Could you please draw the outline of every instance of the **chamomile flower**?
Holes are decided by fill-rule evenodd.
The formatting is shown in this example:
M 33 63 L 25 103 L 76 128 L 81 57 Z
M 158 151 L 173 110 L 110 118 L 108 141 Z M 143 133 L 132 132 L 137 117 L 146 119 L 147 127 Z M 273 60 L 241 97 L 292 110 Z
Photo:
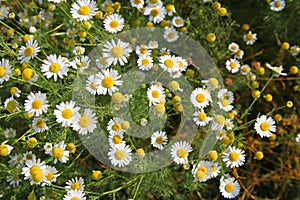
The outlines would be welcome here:
M 8 17 L 9 11 L 9 7 L 5 6 L 1 6 L 0 9 L 0 20 L 2 20 Z
M 100 87 L 101 85 L 101 81 L 99 77 L 95 75 L 92 75 L 88 77 L 86 81 L 86 87 L 87 91 L 93 95 L 98 95 L 102 94 L 101 91 L 102 93 L 102 88 Z
M 232 199 L 236 197 L 237 197 L 240 192 L 240 186 L 238 182 L 233 178 L 229 177 L 222 177 L 220 180 L 220 184 L 219 189 L 223 197 L 227 198 L 228 199 Z
M 10 156 L 10 160 L 8 162 L 12 164 L 18 168 L 22 167 L 24 162 L 23 155 L 21 154 L 16 154 L 12 156 Z
M 218 88 L 219 88 L 219 81 L 215 78 L 210 78 L 207 80 L 202 80 L 201 82 L 205 84 L 205 85 L 208 89 L 209 91 L 213 91 Z
M 139 57 L 137 61 L 138 66 L 140 70 L 147 71 L 149 71 L 153 66 L 153 58 L 151 56 L 147 55 L 143 55 Z
M 151 137 L 151 142 L 152 146 L 158 148 L 160 150 L 162 150 L 167 143 L 168 139 L 166 133 L 162 131 L 157 131 L 153 133 Z
M 11 93 L 12 97 L 20 97 L 21 91 L 20 89 L 16 87 L 12 87 L 10 90 L 10 95 Z
M 81 46 L 76 46 L 73 51 L 74 54 L 77 55 L 83 55 L 85 52 L 85 48 Z
M 290 47 L 290 51 L 293 56 L 297 56 L 298 55 L 300 51 L 300 47 L 298 45 L 294 45 Z
M 159 47 L 158 42 L 156 41 L 151 40 L 150 42 L 149 40 L 148 47 L 150 49 L 155 49 Z
M 198 126 L 202 127 L 208 124 L 213 118 L 207 116 L 207 115 L 202 108 L 200 111 L 197 111 L 193 113 L 193 120 Z
M 73 18 L 78 20 L 79 21 L 87 21 L 91 19 L 92 19 L 92 17 L 96 15 L 97 7 L 96 2 L 93 0 L 77 0 L 76 2 L 72 4 L 71 11 L 70 11 L 71 13 Z
M 247 64 L 245 64 L 241 66 L 241 70 L 240 70 L 243 75 L 247 75 L 251 70 L 250 66 Z
M 239 60 L 243 58 L 244 54 L 244 51 L 241 49 L 239 49 L 235 54 L 234 52 L 234 57 L 235 59 L 239 59 Z
M 193 105 L 198 108 L 204 108 L 208 106 L 210 102 L 212 102 L 211 96 L 208 90 L 201 88 L 197 88 L 193 90 L 190 96 L 190 99 Z
M 217 103 L 220 109 L 225 111 L 226 112 L 230 111 L 234 108 L 233 107 L 229 102 L 228 100 L 224 99 L 220 100 L 217 102 Z
M 283 10 L 285 6 L 285 1 L 283 0 L 272 0 L 274 1 L 270 2 L 270 9 L 273 11 L 278 11 L 276 12 Z
M 211 170 L 210 177 L 211 178 L 213 178 L 218 176 L 220 172 L 221 168 L 218 163 L 219 162 L 209 162 L 210 172 Z
M 233 73 L 237 73 L 239 70 L 240 66 L 240 62 L 238 60 L 234 59 L 229 59 L 231 60 L 227 60 L 226 63 L 226 67 L 229 72 Z
M 25 62 L 27 62 L 31 59 L 35 57 L 40 51 L 40 47 L 38 45 L 37 41 L 32 39 L 26 42 L 25 46 L 21 46 L 21 47 L 18 53 L 18 60 L 22 60 L 20 62 L 21 64 Z
M 99 78 L 100 84 L 97 89 L 99 89 L 99 93 L 106 96 L 107 92 L 110 96 L 115 92 L 119 91 L 118 86 L 121 86 L 123 82 L 124 81 L 119 80 L 121 77 L 116 70 L 110 69 L 106 69 L 96 74 L 97 78 Z
M 112 38 L 111 42 L 107 41 L 104 45 L 103 53 L 103 57 L 106 57 L 107 62 L 110 66 L 112 64 L 114 65 L 118 63 L 118 61 L 120 65 L 123 65 L 128 62 L 127 59 L 127 57 L 129 57 L 132 50 L 131 49 L 129 46 L 129 43 L 121 41 L 119 38 L 117 42 L 116 42 Z
M 48 0 L 48 2 L 58 3 L 65 2 L 67 0 Z
M 9 80 L 9 76 L 11 76 L 11 65 L 9 64 L 9 60 L 8 60 L 4 58 L 2 58 L 2 60 L 0 62 L 0 83 L 1 85 L 4 81 L 8 81 Z
M 66 31 L 68 37 L 74 39 L 76 37 L 77 33 L 77 29 L 75 28 L 71 28 L 67 29 L 67 33 Z
M 179 33 L 177 32 L 175 28 L 171 27 L 172 28 L 165 28 L 165 30 L 163 36 L 166 41 L 172 43 L 170 42 L 175 42 L 179 37 Z
M 171 73 L 172 72 L 176 71 L 177 69 L 178 71 L 179 63 L 178 63 L 176 58 L 173 54 L 172 56 L 170 55 L 163 55 L 165 56 L 160 56 L 159 59 L 160 63 L 159 66 L 164 70 Z
M 30 83 L 32 83 L 38 80 L 38 76 L 35 70 L 30 68 L 25 68 L 22 73 L 22 79 L 29 82 Z
M 32 127 L 34 131 L 39 133 L 48 130 L 48 127 L 46 123 L 47 119 L 41 117 L 37 117 L 33 119 L 32 123 Z
M 31 185 L 37 184 L 38 185 L 42 183 L 45 179 L 45 175 L 44 174 L 46 167 L 45 163 L 39 159 L 35 159 L 33 160 L 27 160 L 25 165 L 22 169 L 22 174 L 25 176 L 24 179 L 27 180 L 29 179 Z
M 165 17 L 167 13 L 166 14 L 166 9 L 164 7 L 160 6 L 148 6 L 145 8 L 144 15 L 149 15 L 149 21 L 154 22 L 156 24 L 160 23 Z
M 107 58 L 102 56 L 96 59 L 95 60 L 96 66 L 100 69 L 107 69 L 105 68 L 109 67 L 109 63 L 107 62 Z
M 157 104 L 163 100 L 165 99 L 165 93 L 164 88 L 160 85 L 154 84 L 153 86 L 152 84 L 150 88 L 148 88 L 147 93 L 147 97 L 149 101 L 149 105 L 153 104 L 153 105 Z
M 211 127 L 213 131 L 218 131 L 218 132 L 222 131 L 225 124 L 225 117 L 222 115 L 218 115 L 220 114 L 216 115 L 215 115 L 212 121 L 212 125 Z
M 125 144 L 125 141 L 123 139 L 124 137 L 122 133 L 112 132 L 110 132 L 108 138 L 109 145 L 112 147 L 116 145 Z
M 121 143 L 121 144 L 111 147 L 107 155 L 108 155 L 109 159 L 111 162 L 113 166 L 123 167 L 124 166 L 129 165 L 132 160 L 132 151 L 130 147 L 124 143 Z
M 41 71 L 42 71 L 44 76 L 48 79 L 52 77 L 54 78 L 54 82 L 55 80 L 56 82 L 58 77 L 62 79 L 63 79 L 63 76 L 67 76 L 68 69 L 69 65 L 69 63 L 68 59 L 60 56 L 61 55 L 57 56 L 56 54 L 52 54 L 46 57 L 48 58 L 45 60 L 43 60 L 43 63 L 41 67 Z
M 54 164 L 58 163 L 56 162 L 59 161 L 62 163 L 66 163 L 69 159 L 69 155 L 71 153 L 67 150 L 65 150 L 66 148 L 66 144 L 64 144 L 64 141 L 59 142 L 58 144 L 54 144 L 51 150 L 52 151 L 46 152 L 46 153 L 51 155 L 54 159 Z
M 120 15 L 116 13 L 112 14 L 111 14 L 106 17 L 104 21 L 104 26 L 105 30 L 109 32 L 110 33 L 116 33 L 120 31 L 124 28 L 124 18 Z
M 131 6 L 136 8 L 139 9 L 143 8 L 144 4 L 144 0 L 130 0 Z
M 14 99 L 14 97 L 9 97 L 11 98 L 6 99 L 4 103 L 4 107 L 8 112 L 13 113 L 14 113 L 19 110 L 19 102 Z
M 45 152 L 45 154 L 51 154 L 52 149 L 53 147 L 52 143 L 46 142 L 43 148 L 44 148 Z
M 85 192 L 84 194 L 83 190 L 71 190 L 67 192 L 68 193 L 64 195 L 63 200 L 75 200 L 73 199 L 80 200 L 86 200 L 87 198 L 85 196 Z
M 96 114 L 92 111 L 94 110 L 89 109 L 85 109 L 83 114 L 79 115 L 76 116 L 71 125 L 71 127 L 81 135 L 85 135 L 88 133 L 92 133 L 97 126 L 96 125 L 97 121 L 96 120 Z
M 156 6 L 161 7 L 163 4 L 164 3 L 160 0 L 146 0 L 148 6 L 155 7 Z
M 55 183 L 58 176 L 60 176 L 60 174 L 59 174 L 57 169 L 55 167 L 49 166 L 46 165 L 44 175 L 45 175 L 45 179 L 43 184 L 42 182 L 42 186 L 45 185 L 51 186 L 50 185 L 52 184 L 50 183 Z
M 234 99 L 234 94 L 230 91 L 226 89 L 222 89 L 220 90 L 219 90 L 217 95 L 218 99 L 222 100 L 226 100 L 230 103 L 229 104 L 233 103 Z
M 113 119 L 110 119 L 107 125 L 107 129 L 109 132 L 110 133 L 117 133 L 123 135 L 123 133 L 127 132 L 125 131 L 127 130 L 123 129 L 122 125 L 124 121 L 124 120 L 118 117 L 114 117 Z
M 192 173 L 195 180 L 193 181 L 195 182 L 199 181 L 200 182 L 204 182 L 209 179 L 210 179 L 211 173 L 211 168 L 209 162 L 201 160 L 198 164 L 194 164 L 193 166 Z
M 14 187 L 15 186 L 19 186 L 19 185 L 22 180 L 20 177 L 21 174 L 17 173 L 19 172 L 11 172 L 7 178 L 6 181 L 9 182 L 9 185 Z
M 54 111 L 54 115 L 56 116 L 56 120 L 57 122 L 62 124 L 63 127 L 71 126 L 72 123 L 75 118 L 75 117 L 79 115 L 79 112 L 78 112 L 80 108 L 77 106 L 76 106 L 74 101 L 68 101 L 66 102 L 62 102 L 58 105 L 56 105 L 56 109 Z
M 300 133 L 298 133 L 295 140 L 296 140 L 296 141 L 300 146 Z
M 266 118 L 268 117 L 265 115 L 263 115 L 256 119 L 254 126 L 254 127 L 257 133 L 262 137 L 270 137 L 272 134 L 272 132 L 276 132 L 276 128 L 275 121 L 270 117 Z
M 7 128 L 3 131 L 6 138 L 15 138 L 16 134 L 16 130 L 12 128 Z
M 166 9 L 168 16 L 172 16 L 175 12 L 176 14 L 176 10 L 174 5 L 172 4 L 168 4 L 166 7 Z
M 23 158 L 25 162 L 31 160 L 29 161 L 33 161 L 36 160 L 36 156 L 32 151 L 28 151 L 23 154 Z
M 173 16 L 172 22 L 173 26 L 177 27 L 181 27 L 184 26 L 184 20 L 179 16 L 175 16 L 174 18 Z
M 193 150 L 191 146 L 188 142 L 184 141 L 179 141 L 174 143 L 171 148 L 171 155 L 176 164 L 187 164 L 188 162 L 188 157 L 189 153 Z
M 149 46 L 145 45 L 137 45 L 135 51 L 138 56 L 149 55 L 150 57 L 152 50 Z
M 4 141 L 0 146 L 0 156 L 3 156 L 4 157 L 9 155 L 13 149 L 13 147 L 7 144 L 6 145 L 7 141 Z
M 30 93 L 25 101 L 24 108 L 25 106 L 25 111 L 28 112 L 33 115 L 37 117 L 42 115 L 42 114 L 47 112 L 49 106 L 48 103 L 47 98 L 45 93 L 41 93 L 39 90 L 37 93 L 30 92 Z
M 227 118 L 225 120 L 225 126 L 227 130 L 232 130 L 234 126 L 234 125 L 231 119 Z
M 247 34 L 245 34 L 243 38 L 247 45 L 252 45 L 256 42 L 257 38 L 257 34 L 256 33 L 252 33 L 250 30 Z
M 274 67 L 272 66 L 268 63 L 266 63 L 266 67 L 270 69 L 276 73 L 274 76 L 274 77 L 278 77 L 280 75 L 285 76 L 288 74 L 286 73 L 281 72 L 284 70 L 282 66 L 277 67 L 277 66 Z
M 229 146 L 229 148 L 227 150 L 222 156 L 223 161 L 226 163 L 226 166 L 231 168 L 235 167 L 239 167 L 243 165 L 245 161 L 245 154 L 244 150 L 239 149 L 234 147 Z
M 87 56 L 79 56 L 81 57 L 76 57 L 75 59 L 70 62 L 71 67 L 75 69 L 78 69 L 79 67 L 80 72 L 82 72 L 89 67 L 90 63 L 91 62 L 89 57 Z
M 72 178 L 66 182 L 66 184 L 65 188 L 69 191 L 83 191 L 85 186 L 84 183 L 84 179 L 81 177 L 77 178 L 79 177 L 74 177 L 76 178 Z
M 233 53 L 235 53 L 240 49 L 238 44 L 234 42 L 233 42 L 229 44 L 228 49 Z

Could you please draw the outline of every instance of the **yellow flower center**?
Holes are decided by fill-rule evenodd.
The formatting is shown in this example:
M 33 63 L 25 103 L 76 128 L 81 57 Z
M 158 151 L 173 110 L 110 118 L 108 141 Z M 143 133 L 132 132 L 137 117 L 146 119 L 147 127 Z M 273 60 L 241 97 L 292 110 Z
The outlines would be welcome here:
M 76 196 L 74 197 L 72 197 L 71 200 L 80 200 L 80 198 Z
M 26 160 L 32 160 L 33 156 L 32 158 L 32 154 L 27 154 L 26 156 Z
M 3 144 L 1 145 L 0 146 L 0 155 L 3 156 L 7 156 L 9 153 L 9 149 L 8 151 L 7 145 Z
M 206 113 L 202 112 L 200 112 L 198 116 L 198 119 L 201 121 L 205 121 L 206 119 Z
M 158 3 L 158 0 L 150 0 L 148 1 L 152 4 L 154 4 Z
M 234 184 L 230 183 L 228 183 L 225 187 L 226 192 L 231 193 L 234 191 Z
M 204 94 L 200 93 L 196 95 L 196 98 L 197 102 L 201 103 L 205 102 L 206 98 Z
M 107 63 L 106 58 L 107 57 L 101 57 L 99 60 L 99 61 L 101 65 L 105 65 Z
M 97 90 L 97 89 L 99 85 L 100 84 L 98 84 L 95 82 L 91 82 L 91 84 L 90 84 L 92 88 L 92 89 Z
M 145 47 L 141 47 L 140 49 L 140 53 L 143 54 L 147 54 L 148 51 Z
M 167 68 L 170 68 L 174 67 L 174 63 L 175 64 L 173 60 L 171 59 L 166 59 L 164 63 L 166 67 L 167 65 Z
M 174 5 L 170 4 L 169 3 L 166 7 L 167 11 L 170 12 L 174 10 Z
M 34 70 L 30 69 L 31 68 L 26 68 L 22 73 L 22 77 L 23 79 L 28 81 L 31 80 L 34 75 Z
M 251 70 L 247 67 L 243 67 L 242 71 L 247 73 L 248 72 Z
M 73 29 L 69 31 L 70 36 L 71 35 L 73 35 L 77 32 Z
M 161 93 L 157 90 L 153 90 L 152 93 L 152 97 L 155 98 L 159 98 L 160 94 Z
M 6 110 L 10 112 L 11 113 L 12 113 L 16 112 L 17 106 L 17 104 L 15 100 L 12 100 L 8 102 L 6 108 Z
M 42 101 L 37 99 L 38 100 L 34 100 L 32 103 L 32 108 L 35 109 L 40 109 L 42 107 L 43 103 Z
M 268 131 L 270 127 L 270 126 L 267 122 L 263 122 L 260 124 L 260 128 L 264 131 Z
M 157 104 L 155 107 L 155 112 L 158 114 L 163 114 L 165 111 L 165 106 L 162 104 Z
M 63 149 L 59 147 L 55 147 L 54 149 L 53 147 L 52 153 L 53 157 L 58 159 L 62 158 L 64 154 L 64 150 Z
M 125 151 L 118 149 L 115 153 L 115 158 L 118 160 L 123 160 L 125 157 L 126 156 Z
M 44 179 L 44 175 L 42 171 L 38 170 L 40 171 L 34 171 L 36 172 L 32 173 L 32 180 L 34 180 L 36 182 L 40 182 Z
M 237 48 L 237 46 L 236 45 L 232 45 L 231 48 L 232 50 L 236 50 Z
M 115 135 L 113 138 L 113 142 L 116 144 L 120 144 L 122 142 L 122 138 L 118 135 Z
M 239 156 L 238 152 L 231 152 L 229 156 L 230 160 L 234 162 L 238 161 L 239 160 Z
M 206 175 L 203 171 L 199 170 L 201 171 L 197 171 L 196 175 L 199 180 L 200 178 L 200 180 L 205 178 L 205 174 Z
M 46 177 L 48 181 L 49 179 L 49 181 L 53 180 L 54 176 L 55 175 L 51 172 L 49 172 Z
M 91 121 L 89 117 L 85 115 L 82 115 L 79 121 L 80 126 L 84 128 L 88 127 L 90 125 Z
M 113 87 L 114 83 L 114 81 L 113 77 L 109 76 L 105 77 L 102 81 L 102 83 L 105 88 L 109 88 Z
M 27 57 L 32 56 L 34 52 L 34 47 L 30 46 L 28 47 L 24 50 L 24 55 Z
M 39 119 L 36 123 L 36 126 L 39 128 L 43 128 L 45 125 L 45 123 L 43 119 Z
M 4 66 L 0 66 L 0 78 L 1 78 L 5 75 L 6 71 L 6 68 Z
M 72 118 L 73 114 L 73 111 L 72 110 L 67 108 L 68 109 L 64 109 L 62 112 L 62 117 L 66 119 L 68 119 Z
M 251 40 L 254 39 L 254 35 L 252 33 L 248 33 L 246 36 L 247 40 Z
M 177 25 L 180 25 L 182 21 L 180 19 L 176 19 L 175 22 Z
M 123 48 L 119 46 L 116 46 L 111 49 L 111 53 L 114 58 L 118 58 L 122 56 L 123 54 Z
M 134 4 L 140 4 L 141 2 L 141 0 L 134 0 Z
M 156 143 L 158 144 L 162 144 L 163 142 L 163 138 L 160 136 L 159 135 L 156 139 Z
M 60 68 L 61 68 L 60 64 L 56 63 L 52 63 L 50 66 L 49 70 L 51 71 L 49 72 L 55 73 L 59 72 Z
M 150 64 L 149 59 L 145 58 L 143 58 L 141 62 L 142 62 L 142 65 L 147 66 Z
M 201 171 L 206 174 L 207 172 L 207 168 L 206 167 L 202 165 L 202 167 L 201 165 L 198 169 L 198 171 Z
M 217 88 L 218 86 L 218 80 L 214 78 L 211 78 L 209 79 L 209 83 L 213 88 Z
M 36 172 L 39 171 L 41 171 L 40 167 L 36 165 L 34 167 L 33 165 L 30 169 L 30 173 L 31 175 Z
M 85 16 L 89 14 L 90 14 L 91 10 L 89 6 L 81 6 L 79 10 L 80 15 L 84 15 Z
M 18 89 L 17 87 L 12 87 L 10 90 L 11 95 L 15 95 L 17 93 Z M 0 66 L 0 70 L 1 72 L 1 68 Z M 1 78 L 1 74 L 0 72 L 0 76 Z
M 223 115 L 217 115 L 214 117 L 214 121 L 220 125 L 224 125 L 225 121 L 225 119 Z
M 170 32 L 169 34 L 168 32 L 168 38 L 174 38 L 175 37 L 175 33 L 174 32 Z
M 242 56 L 243 51 L 242 50 L 238 50 L 235 54 L 237 56 Z
M 237 63 L 233 62 L 231 64 L 230 62 L 230 67 L 233 69 L 237 68 Z
M 277 8 L 281 7 L 282 3 L 280 1 L 276 1 L 275 4 L 274 4 L 276 8 Z
M 221 102 L 224 107 L 225 107 L 229 106 L 229 101 L 225 99 L 224 98 Z
M 181 148 L 177 150 L 177 154 L 179 158 L 185 158 L 188 154 L 188 152 L 183 148 Z
M 120 123 L 114 123 L 112 127 L 113 130 L 116 131 L 120 131 L 121 129 L 122 128 Z
M 80 185 L 81 186 L 79 182 L 75 182 L 71 184 L 71 188 L 74 190 L 76 190 L 80 189 Z
M 153 17 L 154 17 L 158 16 L 160 12 L 158 8 L 153 8 L 150 13 Z
M 299 51 L 297 47 L 293 47 L 292 50 L 293 53 L 298 53 L 298 51 Z
M 110 23 L 110 27 L 113 28 L 117 28 L 119 24 L 120 23 L 116 20 L 112 20 Z

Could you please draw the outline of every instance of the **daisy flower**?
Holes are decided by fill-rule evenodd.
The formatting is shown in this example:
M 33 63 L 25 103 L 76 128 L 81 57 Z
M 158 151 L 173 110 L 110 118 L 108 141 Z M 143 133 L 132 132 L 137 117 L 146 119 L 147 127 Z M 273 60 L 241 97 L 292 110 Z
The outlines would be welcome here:
M 198 108 L 204 108 L 208 106 L 210 102 L 212 102 L 211 96 L 208 90 L 201 88 L 197 88 L 193 90 L 190 96 L 190 99 L 193 105 Z
M 181 27 L 184 26 L 184 20 L 179 16 L 175 16 L 174 18 L 173 16 L 172 22 L 173 26 L 177 27 Z
M 9 11 L 9 7 L 5 6 L 1 6 L 0 9 L 0 20 L 2 20 L 8 17 Z
M 116 166 L 121 167 L 128 165 L 129 165 L 132 160 L 132 151 L 129 146 L 124 143 L 121 143 L 121 144 L 111 147 L 107 155 L 108 155 L 110 162 L 111 160 L 112 165 Z
M 193 165 L 192 174 L 195 180 L 193 181 L 195 182 L 199 181 L 200 182 L 204 182 L 211 178 L 211 171 L 210 162 L 205 161 L 201 160 L 198 164 L 195 164 Z
M 15 187 L 15 186 L 19 186 L 20 182 L 22 181 L 20 177 L 21 174 L 17 173 L 19 172 L 13 172 L 11 173 L 10 173 L 6 180 L 8 183 L 9 181 L 9 185 Z
M 238 195 L 240 191 L 240 186 L 238 182 L 233 178 L 229 177 L 222 177 L 220 180 L 220 184 L 219 189 L 223 197 L 227 198 L 228 199 L 232 199 L 238 196 Z
M 290 47 L 290 51 L 293 56 L 297 56 L 298 55 L 300 51 L 300 47 L 297 45 L 292 46 Z
M 243 38 L 247 45 L 252 45 L 256 42 L 257 38 L 257 34 L 256 33 L 252 33 L 250 30 L 247 34 L 245 34 Z
M 71 28 L 67 29 L 67 33 L 66 31 L 68 37 L 74 39 L 77 35 L 77 29 L 75 28 Z
M 37 93 L 30 92 L 30 93 L 25 101 L 24 108 L 25 106 L 25 111 L 28 112 L 33 115 L 37 117 L 42 115 L 42 114 L 47 112 L 49 106 L 48 103 L 47 98 L 45 93 L 41 93 L 39 90 Z
M 244 54 L 244 51 L 241 49 L 239 49 L 235 54 L 234 52 L 234 57 L 235 59 L 239 59 L 239 60 L 243 58 Z
M 234 126 L 234 125 L 231 119 L 227 118 L 225 120 L 225 126 L 227 130 L 232 130 Z
M 30 83 L 34 82 L 38 80 L 38 76 L 36 72 L 34 72 L 36 71 L 30 68 L 25 68 L 22 73 L 22 79 L 29 82 Z
M 226 63 L 226 67 L 229 72 L 233 73 L 237 73 L 239 71 L 240 65 L 239 61 L 235 59 L 229 59 L 231 60 L 227 60 Z
M 76 46 L 73 51 L 74 54 L 77 55 L 83 55 L 85 52 L 85 48 L 81 46 Z
M 216 136 L 217 141 L 218 140 L 222 140 L 226 135 L 227 137 L 227 132 L 225 130 L 221 130 Z
M 151 41 L 153 40 L 149 41 L 148 46 L 148 48 L 153 49 L 155 49 L 159 47 L 158 42 L 156 41 Z
M 119 38 L 117 42 L 115 42 L 112 38 L 111 42 L 109 42 L 107 41 L 105 45 L 104 43 L 104 47 L 103 52 L 104 50 L 103 57 L 107 57 L 107 62 L 109 65 L 113 64 L 113 65 L 117 64 L 118 61 L 120 65 L 123 65 L 128 62 L 127 59 L 127 57 L 129 57 L 132 50 L 131 49 L 129 46 L 130 44 L 126 42 L 121 41 Z
M 79 21 L 87 21 L 91 19 L 92 19 L 93 16 L 96 15 L 96 12 L 98 9 L 95 1 L 91 0 L 77 0 L 76 2 L 72 4 L 71 11 L 70 11 L 73 18 L 78 20 Z
M 19 107 L 19 102 L 17 102 L 13 97 L 9 97 L 11 98 L 6 99 L 4 103 L 4 107 L 8 112 L 13 113 L 14 113 L 19 110 L 18 105 Z
M 165 17 L 166 13 L 166 9 L 164 7 L 160 6 L 147 6 L 144 11 L 144 15 L 149 15 L 149 21 L 154 22 L 156 24 L 160 23 Z
M 239 49 L 239 45 L 237 43 L 233 42 L 229 44 L 228 48 L 232 53 L 236 53 Z
M 161 7 L 163 4 L 161 0 L 146 0 L 148 6 L 155 7 L 156 6 Z
M 217 102 L 217 103 L 220 109 L 225 111 L 226 112 L 230 111 L 234 108 L 233 107 L 229 102 L 228 100 L 224 99 L 220 100 Z
M 67 192 L 68 193 L 64 195 L 63 200 L 72 200 L 76 199 L 81 200 L 86 200 L 87 198 L 85 197 L 85 193 L 81 190 L 71 190 Z
M 215 78 L 210 78 L 207 80 L 202 80 L 201 82 L 205 84 L 209 91 L 213 91 L 219 87 L 219 81 Z
M 86 81 L 86 87 L 87 91 L 93 95 L 100 95 L 102 91 L 101 85 L 101 81 L 99 77 L 95 75 L 92 75 L 88 77 Z
M 221 168 L 217 162 L 209 162 L 210 172 L 211 170 L 210 177 L 210 178 L 214 178 L 218 176 L 220 172 Z
M 193 113 L 193 117 L 194 115 L 193 119 L 194 121 L 197 125 L 202 127 L 208 124 L 212 119 L 212 118 L 207 116 L 207 115 L 202 108 L 200 111 L 197 111 Z
M 153 66 L 153 58 L 151 56 L 145 55 L 143 55 L 139 57 L 137 61 L 138 66 L 140 70 L 149 71 Z
M 7 144 L 6 145 L 7 141 L 4 141 L 0 146 L 0 156 L 8 156 L 13 149 L 13 147 Z
M 40 51 L 40 47 L 38 47 L 38 44 L 36 40 L 30 40 L 26 42 L 25 46 L 21 46 L 21 47 L 18 53 L 18 60 L 22 60 L 20 62 L 21 64 L 25 62 L 27 62 L 31 59 L 35 57 Z
M 143 8 L 144 4 L 144 0 L 130 0 L 131 6 L 136 8 L 139 9 Z
M 150 57 L 152 50 L 149 46 L 145 45 L 137 45 L 135 51 L 138 56 L 149 55 Z
M 89 67 L 90 63 L 90 58 L 87 56 L 79 56 L 81 57 L 76 57 L 72 62 L 71 60 L 70 65 L 73 66 L 71 67 L 75 69 L 79 68 L 80 72 L 82 72 Z
M 230 91 L 226 89 L 223 89 L 219 90 L 217 95 L 218 99 L 223 100 L 227 100 L 230 104 L 233 103 L 234 99 L 234 94 Z
M 247 64 L 245 64 L 241 66 L 241 72 L 243 75 L 247 75 L 251 70 L 250 66 Z
M 29 179 L 31 185 L 37 184 L 38 185 L 42 183 L 45 179 L 45 175 L 44 175 L 46 167 L 44 160 L 42 163 L 40 159 L 35 159 L 33 160 L 27 160 L 25 165 L 22 169 L 22 174 L 25 176 L 24 179 L 27 180 Z
M 77 114 L 76 118 L 73 121 L 71 125 L 73 129 L 73 130 L 77 131 L 80 135 L 85 135 L 88 133 L 92 133 L 97 126 L 96 125 L 97 121 L 96 120 L 96 114 L 92 111 L 94 110 L 89 109 L 85 109 L 83 114 L 82 114 L 78 116 Z
M 112 118 L 114 119 L 110 119 L 107 125 L 107 129 L 109 132 L 110 133 L 117 133 L 123 135 L 123 133 L 127 132 L 126 131 L 126 130 L 122 128 L 122 125 L 124 121 L 123 119 L 116 117 Z
M 155 84 L 153 86 L 152 84 L 150 88 L 148 88 L 147 93 L 147 97 L 149 101 L 149 105 L 153 104 L 153 105 L 157 104 L 163 100 L 165 99 L 165 93 L 164 89 L 161 85 Z
M 229 148 L 227 150 L 222 156 L 223 161 L 226 163 L 226 166 L 231 168 L 235 167 L 239 167 L 243 165 L 245 161 L 245 154 L 244 150 L 239 149 L 234 147 L 229 146 Z
M 9 60 L 2 58 L 2 60 L 0 62 L 0 83 L 1 85 L 4 81 L 8 81 L 9 79 L 10 74 L 11 76 L 11 65 L 9 64 Z
M 23 158 L 25 162 L 30 160 L 31 161 L 36 160 L 36 156 L 32 151 L 28 151 L 23 154 Z
M 58 3 L 65 2 L 67 0 L 48 0 L 48 2 Z
M 188 162 L 188 157 L 189 153 L 193 150 L 191 146 L 188 142 L 184 141 L 179 141 L 174 143 L 171 148 L 171 155 L 176 164 L 187 164 Z
M 120 15 L 116 13 L 112 14 L 111 14 L 106 17 L 104 21 L 104 26 L 105 30 L 109 32 L 110 33 L 116 33 L 120 31 L 124 28 L 124 18 Z
M 45 119 L 41 117 L 37 117 L 33 119 L 32 123 L 32 127 L 34 130 L 34 131 L 39 133 L 48 130 L 48 126 L 46 124 L 47 119 Z
M 52 184 L 50 183 L 55 183 L 58 176 L 60 176 L 60 175 L 55 167 L 49 166 L 46 165 L 44 175 L 45 173 L 45 182 L 41 184 L 43 185 L 41 186 L 46 185 L 50 186 Z
M 171 43 L 172 42 L 176 41 L 179 37 L 179 35 L 175 28 L 171 27 L 172 28 L 165 28 L 165 30 L 163 36 L 166 41 Z
M 211 127 L 213 131 L 220 131 L 218 132 L 222 131 L 223 128 L 225 124 L 225 117 L 222 115 L 215 115 L 212 121 L 212 125 Z
M 176 10 L 173 4 L 168 4 L 166 7 L 166 9 L 168 16 L 172 16 L 175 12 L 176 14 Z
M 20 89 L 16 87 L 12 87 L 10 90 L 10 94 L 14 97 L 20 97 L 21 91 Z
M 7 128 L 3 131 L 6 138 L 14 138 L 16 135 L 16 130 L 12 128 Z
M 55 82 L 56 80 L 57 82 L 57 77 L 63 79 L 63 76 L 67 76 L 68 69 L 69 65 L 69 63 L 68 59 L 60 56 L 60 55 L 58 56 L 54 54 L 52 54 L 46 57 L 48 58 L 45 60 L 43 60 L 43 63 L 41 67 L 41 71 L 42 71 L 44 76 L 49 79 L 49 78 L 53 77 Z
M 65 102 L 62 102 L 58 105 L 56 105 L 56 109 L 54 111 L 54 115 L 56 116 L 56 120 L 57 122 L 62 124 L 63 127 L 71 126 L 72 123 L 75 118 L 75 117 L 79 115 L 79 112 L 78 112 L 80 108 L 77 106 L 75 106 L 75 102 L 73 101 L 69 101 Z
M 56 164 L 58 160 L 59 161 L 62 163 L 66 163 L 69 159 L 69 153 L 71 153 L 67 150 L 65 150 L 67 145 L 63 143 L 65 142 L 63 141 L 59 142 L 58 144 L 54 144 L 51 150 L 52 151 L 46 152 L 46 153 L 51 155 L 54 159 L 54 164 Z
M 272 134 L 272 132 L 276 132 L 276 128 L 275 121 L 270 117 L 266 118 L 268 117 L 265 115 L 263 115 L 256 119 L 254 126 L 254 127 L 257 133 L 262 137 L 270 137 Z
M 162 150 L 167 143 L 168 139 L 166 133 L 162 131 L 157 131 L 153 133 L 151 137 L 151 142 L 152 146 L 158 148 L 160 150 Z
M 160 56 L 159 59 L 160 62 L 159 65 L 162 69 L 170 73 L 175 71 L 178 70 L 179 64 L 177 61 L 176 57 L 174 55 L 170 56 L 172 55 L 163 55 L 165 56 Z
M 278 11 L 276 12 L 283 10 L 285 6 L 285 1 L 283 0 L 272 0 L 274 1 L 270 2 L 270 9 L 273 11 Z
M 269 63 L 266 63 L 266 67 L 270 69 L 275 72 L 276 72 L 276 76 L 275 74 L 274 77 L 279 77 L 279 75 L 285 76 L 288 74 L 286 73 L 281 72 L 284 70 L 282 66 L 276 67 L 271 66 Z
M 122 133 L 112 132 L 110 132 L 108 137 L 108 141 L 110 146 L 113 147 L 116 145 L 123 144 L 125 144 L 125 141 L 122 139 L 124 138 Z
M 66 182 L 66 184 L 65 188 L 69 191 L 83 191 L 85 186 L 84 183 L 84 179 L 81 177 L 77 178 L 79 177 L 74 177 L 76 178 L 72 178 Z
M 116 70 L 110 69 L 105 69 L 95 75 L 99 78 L 99 80 L 100 84 L 97 89 L 99 89 L 99 93 L 106 96 L 107 92 L 110 96 L 115 92 L 119 90 L 117 87 L 122 85 L 123 81 L 118 79 L 122 78 L 121 77 Z
M 45 152 L 45 154 L 51 154 L 52 149 L 53 147 L 52 143 L 46 142 L 46 143 L 43 148 L 44 148 Z
M 107 58 L 102 56 L 99 58 L 95 59 L 96 66 L 100 69 L 105 69 L 105 68 L 109 67 L 109 63 L 107 62 Z

